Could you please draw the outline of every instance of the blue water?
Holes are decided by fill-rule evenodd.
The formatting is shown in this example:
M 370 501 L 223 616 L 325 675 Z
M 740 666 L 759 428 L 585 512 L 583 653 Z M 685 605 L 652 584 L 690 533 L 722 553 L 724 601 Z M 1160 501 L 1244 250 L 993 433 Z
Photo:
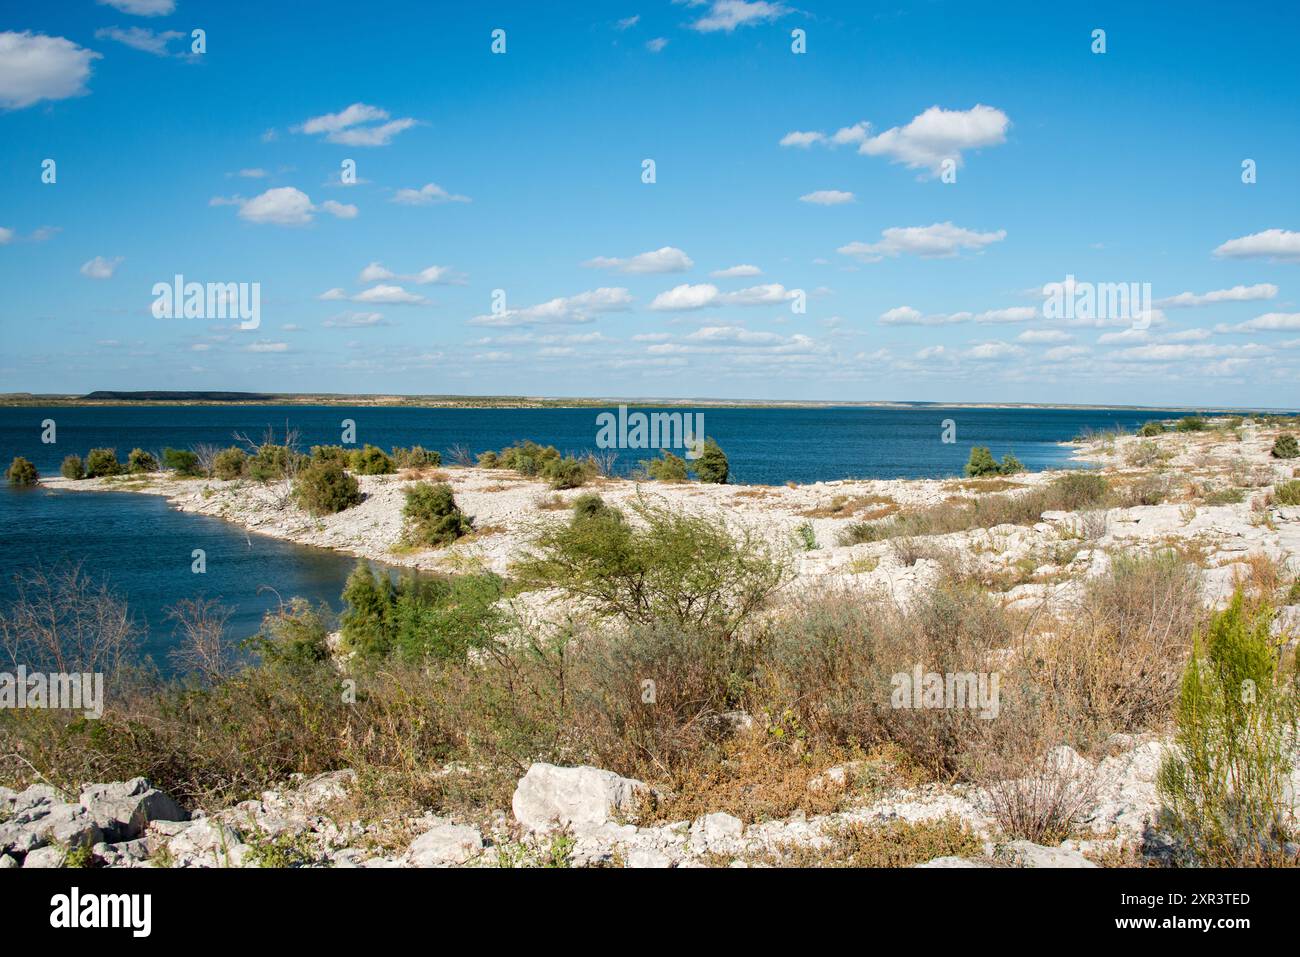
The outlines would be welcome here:
M 215 597 L 236 610 L 229 623 L 232 639 L 254 634 L 263 614 L 294 595 L 338 605 L 339 592 L 356 559 L 256 535 L 216 519 L 176 512 L 160 497 L 128 493 L 61 492 L 4 488 L 0 496 L 0 607 L 14 598 L 13 576 L 42 563 L 77 562 L 126 600 L 144 632 L 143 647 L 161 666 L 174 637 L 165 611 L 182 598 Z M 918 408 L 704 409 L 705 431 L 727 451 L 734 482 L 770 484 L 851 478 L 939 477 L 960 474 L 972 445 L 988 445 L 997 457 L 1012 451 L 1030 470 L 1059 466 L 1069 454 L 1057 444 L 1086 428 L 1135 427 L 1148 419 L 1176 416 L 1176 412 L 1117 410 L 967 409 Z M 236 431 L 259 439 L 269 426 L 282 434 L 286 423 L 300 431 L 303 446 L 340 443 L 343 419 L 355 420 L 357 442 L 387 447 L 417 444 L 444 452 L 457 443 L 476 452 L 530 438 L 574 454 L 596 448 L 596 409 L 420 409 L 415 408 L 235 406 L 191 407 L 0 408 L 0 465 L 19 454 L 34 462 L 43 475 L 56 475 L 64 455 L 113 446 L 122 460 L 134 446 L 159 453 L 164 446 L 186 448 L 198 443 L 233 444 Z M 650 453 L 624 450 L 617 464 L 624 473 Z M 207 574 L 193 574 L 191 552 L 199 547 L 206 552 Z M 957 442 L 947 445 L 940 441 L 945 418 L 956 422 Z M 55 421 L 57 443 L 42 444 L 42 422 Z

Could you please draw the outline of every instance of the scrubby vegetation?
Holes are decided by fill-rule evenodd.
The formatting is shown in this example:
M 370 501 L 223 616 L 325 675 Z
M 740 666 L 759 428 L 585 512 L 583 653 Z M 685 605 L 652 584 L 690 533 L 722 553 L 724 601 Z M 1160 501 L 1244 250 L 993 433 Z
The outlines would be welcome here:
M 356 478 L 346 472 L 337 460 L 317 460 L 299 473 L 293 482 L 292 491 L 295 500 L 300 507 L 317 516 L 337 513 L 361 502 L 362 496 Z
M 157 458 L 152 454 L 140 448 L 135 448 L 128 454 L 127 471 L 134 474 L 155 472 L 159 469 Z
M 61 465 L 61 474 L 64 478 L 78 480 L 85 478 L 86 474 L 84 463 L 80 457 L 74 454 L 71 454 L 65 457 Z
M 116 456 L 115 450 L 110 448 L 96 448 L 90 450 L 85 461 L 86 474 L 88 478 L 96 478 L 118 474 L 121 470 L 121 466 Z
M 465 515 L 457 505 L 451 487 L 445 483 L 420 482 L 405 489 L 405 504 L 403 508 L 405 523 L 404 539 L 409 545 L 426 546 L 440 546 L 449 544 L 472 530 L 473 519 Z
M 647 477 L 655 481 L 670 482 L 683 482 L 688 480 L 687 462 L 682 458 L 665 449 L 661 451 L 661 458 L 643 461 L 641 465 Z
M 237 447 L 230 447 L 215 454 L 212 466 L 213 477 L 223 480 L 233 480 L 242 477 L 247 470 L 248 456 L 243 450 Z
M 1280 459 L 1291 459 L 1300 457 L 1300 446 L 1294 434 L 1285 433 L 1277 437 L 1271 450 L 1272 457 Z
M 195 477 L 204 475 L 205 471 L 200 463 L 199 455 L 191 450 L 181 450 L 168 447 L 163 450 L 162 463 L 164 468 L 173 470 L 179 475 L 185 477 Z
M 1023 466 L 1015 456 L 1009 453 L 1003 457 L 1000 463 L 993 457 L 989 449 L 983 446 L 973 446 L 970 455 L 964 470 L 967 476 L 976 477 L 995 475 L 1008 475 L 1023 471 Z
M 730 472 L 728 459 L 715 440 L 708 438 L 704 443 L 699 456 L 694 463 L 694 468 L 697 476 L 702 483 L 725 484 L 728 480 Z
M 363 448 L 351 451 L 349 455 L 349 469 L 357 474 L 370 475 L 389 474 L 395 471 L 394 462 L 383 450 L 373 445 L 366 444 Z
M 1141 426 L 1136 433 L 1139 437 L 1148 438 L 1162 435 L 1166 431 L 1163 423 L 1156 421 L 1148 421 Z
M 7 471 L 7 480 L 11 485 L 22 486 L 33 486 L 39 483 L 39 473 L 33 463 L 21 456 L 16 456 Z

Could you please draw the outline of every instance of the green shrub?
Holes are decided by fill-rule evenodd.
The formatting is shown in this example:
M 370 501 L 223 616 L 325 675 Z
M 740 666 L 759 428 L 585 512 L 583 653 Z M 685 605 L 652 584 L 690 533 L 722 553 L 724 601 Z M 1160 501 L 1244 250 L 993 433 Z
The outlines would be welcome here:
M 270 664 L 304 667 L 326 662 L 330 657 L 329 640 L 331 614 L 325 604 L 314 610 L 304 598 L 294 598 L 285 606 L 264 616 L 260 631 L 246 643 L 249 648 Z
M 214 457 L 212 466 L 214 475 L 217 479 L 226 480 L 233 480 L 242 477 L 247 469 L 248 456 L 241 448 L 231 447 L 217 453 Z
M 127 465 L 127 471 L 134 474 L 147 473 L 158 471 L 158 461 L 152 454 L 139 448 L 135 448 L 128 454 Z
M 745 527 L 736 538 L 723 520 L 681 514 L 671 509 L 641 501 L 632 506 L 642 524 L 636 527 L 613 515 L 598 513 L 577 521 L 544 527 L 534 538 L 531 553 L 515 567 L 522 581 L 536 587 L 559 588 L 573 597 L 591 601 L 603 613 L 645 625 L 664 620 L 681 627 L 706 627 L 728 637 L 789 577 L 789 558 L 778 554 L 754 531 Z
M 466 516 L 456 504 L 451 487 L 445 483 L 421 482 L 406 488 L 403 514 L 405 521 L 404 540 L 413 545 L 438 546 L 449 544 L 472 530 L 472 518 Z
M 1204 431 L 1208 428 L 1208 424 L 1204 418 L 1197 416 L 1188 416 L 1178 420 L 1175 427 L 1178 432 L 1199 432 Z
M 338 445 L 321 445 L 311 447 L 311 458 L 314 463 L 330 461 L 336 462 L 345 468 L 350 467 L 350 452 Z
M 121 467 L 117 459 L 115 450 L 111 448 L 98 448 L 90 450 L 85 461 L 86 475 L 91 478 L 115 475 L 121 471 Z
M 552 446 L 542 446 L 530 440 L 525 440 L 498 452 L 495 466 L 483 466 L 509 469 L 530 477 L 538 475 L 551 462 L 561 459 L 559 451 Z M 479 464 L 483 464 L 481 456 Z
M 69 455 L 64 458 L 61 467 L 61 473 L 64 478 L 80 480 L 86 477 L 85 467 L 81 458 L 76 455 Z
M 361 449 L 350 452 L 350 467 L 353 472 L 364 475 L 389 474 L 394 471 L 393 461 L 383 450 L 373 445 L 367 444 Z
M 1280 459 L 1290 459 L 1300 457 L 1300 445 L 1295 436 L 1289 433 L 1281 434 L 1276 440 L 1271 451 L 1272 457 Z
M 198 455 L 194 451 L 165 448 L 163 452 L 163 464 L 165 468 L 171 469 L 181 476 L 192 477 L 201 476 L 203 472 Z
M 993 475 L 1008 475 L 1023 471 L 1023 465 L 1011 454 L 1004 456 L 1000 464 L 996 461 L 987 447 L 975 446 L 971 450 L 969 458 L 964 470 L 967 476 L 978 477 Z
M 1300 505 L 1300 480 L 1292 480 L 1275 486 L 1274 497 L 1275 503 L 1286 506 L 1293 506 Z
M 1050 504 L 1047 510 L 1078 511 L 1097 505 L 1103 501 L 1109 492 L 1109 484 L 1105 476 L 1089 471 L 1078 470 L 1067 472 L 1053 481 L 1049 487 Z
M 415 445 L 409 448 L 394 447 L 392 451 L 392 457 L 394 464 L 397 469 L 436 467 L 441 465 L 441 455 L 439 451 L 426 450 L 421 446 Z
M 259 447 L 257 451 L 247 462 L 247 473 L 257 481 L 264 482 L 286 478 L 303 466 L 308 457 L 295 452 L 286 446 L 267 443 Z
M 1269 632 L 1271 609 L 1248 614 L 1240 590 L 1226 609 L 1214 615 L 1205 635 L 1197 635 L 1179 692 L 1174 750 L 1162 763 L 1157 782 L 1162 804 L 1162 826 L 1180 841 L 1181 851 L 1195 863 L 1212 866 L 1238 866 L 1285 861 L 1282 845 L 1290 839 L 1286 793 L 1296 739 L 1297 699 L 1294 679 L 1281 677 Z
M 295 500 L 301 508 L 317 516 L 336 513 L 359 503 L 362 499 L 357 479 L 346 472 L 338 461 L 318 461 L 302 470 L 294 480 L 292 492 Z
M 10 484 L 20 486 L 33 486 L 39 483 L 39 474 L 33 463 L 23 457 L 19 456 L 14 458 L 7 472 L 7 477 Z
M 496 451 L 488 450 L 478 454 L 477 459 L 477 464 L 479 468 L 494 469 L 500 467 L 499 458 Z
M 710 438 L 705 440 L 699 456 L 694 463 L 694 469 L 699 480 L 704 483 L 721 484 L 726 484 L 729 476 L 729 463 L 727 457 L 715 440 Z
M 1140 437 L 1148 438 L 1164 434 L 1165 428 L 1161 422 L 1152 420 L 1145 423 L 1139 428 L 1136 434 Z
M 641 463 L 649 478 L 653 480 L 667 482 L 685 482 L 688 477 L 687 466 L 684 459 L 665 449 L 661 451 L 662 458 L 645 461 Z
M 574 522 L 588 518 L 597 517 L 612 517 L 620 521 L 623 515 L 619 510 L 607 505 L 599 494 L 593 493 L 585 493 L 574 498 L 571 504 Z
M 552 489 L 570 489 L 580 487 L 585 484 L 589 476 L 588 469 L 584 463 L 571 456 L 558 459 L 552 459 L 546 462 L 541 471 L 541 477 L 546 480 Z

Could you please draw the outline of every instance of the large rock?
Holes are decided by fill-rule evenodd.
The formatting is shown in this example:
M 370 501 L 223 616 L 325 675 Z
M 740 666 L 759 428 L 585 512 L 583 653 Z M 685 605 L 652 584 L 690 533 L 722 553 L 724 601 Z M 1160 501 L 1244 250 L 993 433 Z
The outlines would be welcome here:
M 997 851 L 998 856 L 1007 860 L 1017 866 L 1029 868 L 1094 868 L 1098 866 L 1078 852 L 1059 847 L 1046 847 L 1024 840 L 1017 840 L 1000 846 Z
M 518 783 L 512 801 L 512 808 L 516 818 L 528 831 L 540 831 L 568 827 L 577 832 L 598 828 L 618 817 L 631 817 L 647 787 L 643 782 L 621 777 L 609 771 L 586 766 L 568 768 L 536 762 Z
M 62 867 L 67 853 L 62 848 L 46 846 L 34 850 L 25 857 L 22 868 L 31 869 L 50 869 Z
M 204 819 L 192 824 L 170 839 L 166 846 L 176 862 L 182 866 L 217 867 L 237 867 L 242 865 L 243 859 L 249 849 L 242 841 L 240 834 L 231 827 L 212 820 Z
M 479 831 L 471 826 L 448 823 L 441 823 L 429 830 L 414 841 L 409 849 L 408 860 L 411 865 L 417 867 L 436 867 L 462 864 L 479 855 L 483 848 L 483 840 Z
M 913 866 L 917 868 L 948 869 L 985 868 L 992 866 L 987 862 L 954 856 L 944 856 Z
M 142 836 L 151 821 L 185 821 L 189 815 L 163 791 L 151 788 L 145 779 L 137 778 L 127 782 L 92 785 L 81 794 L 81 801 L 110 844 L 134 840 Z
M 718 812 L 701 816 L 690 827 L 690 843 L 695 852 L 733 853 L 740 849 L 744 826 L 741 820 L 729 814 Z

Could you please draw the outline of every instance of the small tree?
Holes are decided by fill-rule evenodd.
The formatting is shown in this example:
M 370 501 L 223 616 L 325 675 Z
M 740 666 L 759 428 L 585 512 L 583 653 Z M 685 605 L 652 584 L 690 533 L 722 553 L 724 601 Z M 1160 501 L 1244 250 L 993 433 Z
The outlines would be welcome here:
M 408 448 L 402 447 L 394 447 L 392 451 L 392 458 L 397 469 L 436 467 L 441 465 L 441 455 L 438 451 L 427 450 L 418 444 Z
M 694 463 L 694 468 L 697 476 L 702 483 L 726 484 L 729 476 L 729 463 L 727 457 L 715 440 L 710 438 L 705 440 L 704 445 L 699 456 Z
M 315 516 L 334 514 L 359 503 L 362 498 L 357 480 L 345 471 L 339 462 L 332 460 L 314 462 L 300 473 L 293 483 L 293 496 L 298 505 Z
M 1180 432 L 1199 432 L 1204 431 L 1208 428 L 1208 424 L 1204 418 L 1197 416 L 1188 416 L 1179 420 L 1176 425 L 1176 430 Z
M 976 446 L 971 449 L 968 461 L 965 467 L 965 475 L 973 477 L 998 474 L 999 470 L 998 464 L 987 447 L 981 446 Z
M 36 486 L 39 481 L 39 474 L 33 463 L 23 457 L 19 456 L 14 458 L 8 470 L 7 475 L 10 484 L 18 486 Z
M 185 477 L 197 477 L 203 474 L 199 453 L 192 451 L 172 448 L 168 447 L 163 450 L 163 466 L 175 471 L 177 475 Z
M 237 447 L 231 447 L 214 454 L 212 466 L 212 471 L 215 478 L 222 480 L 230 480 L 237 479 L 244 475 L 247 466 L 248 456 L 243 450 Z
M 66 456 L 61 465 L 61 473 L 64 478 L 79 480 L 85 478 L 86 473 L 84 464 L 79 456 L 74 454 Z
M 1300 445 L 1293 434 L 1286 433 L 1281 435 L 1276 439 L 1271 451 L 1272 457 L 1280 459 L 1290 459 L 1300 457 Z
M 607 505 L 599 494 L 592 492 L 579 495 L 572 500 L 571 507 L 573 514 L 572 521 L 577 522 L 588 518 L 599 517 L 607 517 L 622 521 L 622 513 L 617 509 Z
M 350 467 L 353 472 L 366 475 L 387 474 L 394 472 L 393 462 L 383 450 L 373 445 L 367 444 L 361 449 L 352 451 L 350 455 Z
M 127 471 L 134 474 L 146 473 L 158 471 L 158 461 L 154 455 L 139 448 L 133 448 L 127 457 Z
M 589 476 L 587 468 L 584 463 L 571 456 L 560 459 L 553 459 L 547 462 L 542 470 L 541 475 L 549 484 L 552 489 L 568 489 L 580 487 L 585 484 Z
M 393 587 L 387 575 L 374 572 L 367 562 L 359 561 L 347 581 L 341 597 L 347 606 L 341 617 L 341 636 L 348 649 L 359 653 L 364 657 L 381 657 L 387 653 L 391 645 L 389 618 L 392 602 Z
M 85 461 L 86 475 L 91 478 L 115 475 L 121 471 L 121 467 L 116 456 L 115 450 L 111 448 L 98 448 L 90 450 Z
M 1157 421 L 1148 421 L 1141 426 L 1137 432 L 1138 437 L 1148 438 L 1161 435 L 1166 431 L 1162 423 Z
M 1193 653 L 1185 670 L 1176 711 L 1177 726 L 1173 752 L 1164 759 L 1156 781 L 1163 806 L 1162 825 L 1181 841 L 1183 853 L 1201 864 L 1224 866 L 1264 863 L 1284 858 L 1283 845 L 1289 838 L 1286 793 L 1296 738 L 1297 702 L 1295 680 L 1282 677 L 1269 633 L 1272 609 L 1249 613 L 1239 590 L 1226 610 L 1214 614 L 1204 636 L 1195 636 Z
M 417 545 L 438 546 L 449 544 L 472 530 L 472 518 L 466 516 L 456 504 L 451 487 L 445 483 L 420 482 L 405 489 L 405 504 L 402 511 L 406 522 L 404 537 L 408 543 Z
M 662 458 L 641 462 L 648 476 L 654 480 L 668 482 L 684 482 L 688 478 L 686 460 L 666 450 L 661 450 Z

